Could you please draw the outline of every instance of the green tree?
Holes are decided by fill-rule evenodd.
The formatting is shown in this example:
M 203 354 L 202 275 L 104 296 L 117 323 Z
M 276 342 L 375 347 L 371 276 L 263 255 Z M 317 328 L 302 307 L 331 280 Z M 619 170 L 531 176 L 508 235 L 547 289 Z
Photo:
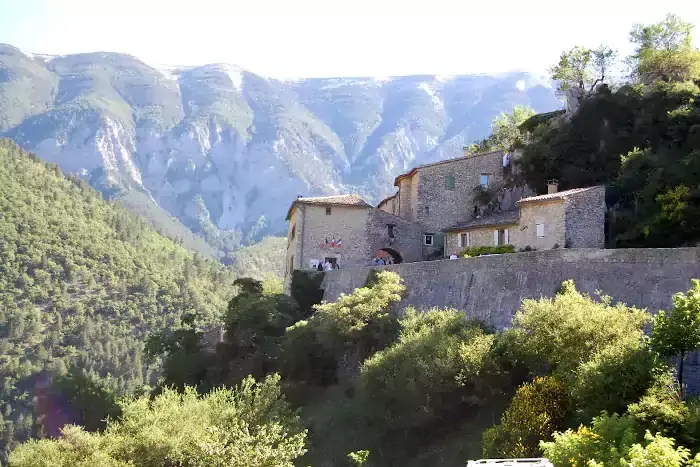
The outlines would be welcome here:
M 487 430 L 483 436 L 483 454 L 488 457 L 510 458 L 527 457 L 537 457 L 541 454 L 539 442 L 543 440 L 548 440 L 554 432 L 563 428 L 566 415 L 570 407 L 569 398 L 565 387 L 560 380 L 550 377 L 541 377 L 520 387 L 502 416 L 501 423 Z
M 117 419 L 121 413 L 114 390 L 96 376 L 88 374 L 82 369 L 71 367 L 65 375 L 60 375 L 54 379 L 54 390 L 67 402 L 74 417 L 74 423 L 83 427 L 88 431 L 96 431 L 105 429 L 108 419 Z
M 498 369 L 491 353 L 496 335 L 487 333 L 480 322 L 465 320 L 462 312 L 452 309 L 440 310 L 435 308 L 422 313 L 408 308 L 400 321 L 401 331 L 397 342 L 367 359 L 362 365 L 358 386 L 358 391 L 365 413 L 386 436 L 393 435 L 394 442 L 407 442 L 411 433 L 423 432 L 433 426 L 449 424 L 454 413 L 485 404 L 492 396 L 503 392 L 503 385 L 499 378 Z
M 604 83 L 609 76 L 609 72 L 614 65 L 616 54 L 613 50 L 602 45 L 596 49 L 590 49 L 585 47 L 577 46 L 569 50 L 562 52 L 558 63 L 550 69 L 551 79 L 558 82 L 557 91 L 562 94 L 569 89 L 575 88 L 587 93 L 594 90 L 597 85 Z
M 633 76 L 643 83 L 648 84 L 657 81 L 677 82 L 698 79 L 700 75 L 700 50 L 693 47 L 692 33 L 693 25 L 670 13 L 663 21 L 649 25 L 636 24 L 630 34 L 630 39 L 635 47 L 635 52 L 629 59 Z
M 122 416 L 120 420 L 111 420 L 103 433 L 90 434 L 75 426 L 65 427 L 63 438 L 48 440 L 30 441 L 18 447 L 10 454 L 9 463 L 15 467 L 63 467 L 114 466 L 159 467 L 165 465 L 232 465 L 244 467 L 270 466 L 293 467 L 293 460 L 304 454 L 306 431 L 302 429 L 298 418 L 280 395 L 279 376 L 273 375 L 258 383 L 250 377 L 235 389 L 217 389 L 203 396 L 198 395 L 194 388 L 188 387 L 181 393 L 168 388 L 153 399 L 147 396 L 127 399 L 121 402 Z
M 678 293 L 672 297 L 673 307 L 669 314 L 662 310 L 654 318 L 651 339 L 651 346 L 662 355 L 668 357 L 676 357 L 680 355 L 678 373 L 678 378 L 682 396 L 683 392 L 683 371 L 685 354 L 700 347 L 700 280 L 692 279 L 691 286 L 687 293 Z
M 499 150 L 509 152 L 519 147 L 523 147 L 523 133 L 520 129 L 520 125 L 535 114 L 534 110 L 525 106 L 516 105 L 510 113 L 503 112 L 493 120 L 491 127 L 491 135 L 483 140 L 472 144 L 469 148 L 470 153 L 479 153 Z
M 571 379 L 580 365 L 613 343 L 631 340 L 640 342 L 644 339 L 643 326 L 651 318 L 647 313 L 620 303 L 613 305 L 610 297 L 601 297 L 601 301 L 595 301 L 589 296 L 577 291 L 573 282 L 569 280 L 562 283 L 561 291 L 552 299 L 544 298 L 538 300 L 526 299 L 513 319 L 513 328 L 521 333 L 521 351 L 530 361 L 534 368 L 541 369 L 547 368 L 565 379 Z

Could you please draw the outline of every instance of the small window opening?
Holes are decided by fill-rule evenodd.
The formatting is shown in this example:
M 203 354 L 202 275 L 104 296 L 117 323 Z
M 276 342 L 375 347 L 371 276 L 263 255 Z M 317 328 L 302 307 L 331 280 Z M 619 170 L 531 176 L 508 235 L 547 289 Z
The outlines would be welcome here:
M 480 179 L 480 185 L 485 188 L 488 188 L 489 182 L 489 174 L 481 174 Z
M 389 224 L 387 225 L 388 231 L 388 237 L 391 239 L 395 238 L 394 232 L 394 228 L 395 226 L 391 224 Z
M 424 244 L 427 246 L 432 246 L 433 244 L 434 238 L 433 234 L 425 234 L 424 237 Z
M 326 207 L 325 212 L 326 210 L 326 215 L 331 215 L 331 207 L 327 206 L 329 207 Z

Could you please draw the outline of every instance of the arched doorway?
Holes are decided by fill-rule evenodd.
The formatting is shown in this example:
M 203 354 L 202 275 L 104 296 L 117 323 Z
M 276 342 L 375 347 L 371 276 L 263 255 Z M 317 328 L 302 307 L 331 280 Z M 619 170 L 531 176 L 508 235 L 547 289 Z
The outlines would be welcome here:
M 398 264 L 403 262 L 402 256 L 396 250 L 389 248 L 382 248 L 376 252 L 376 257 L 386 260 L 391 257 L 393 264 Z

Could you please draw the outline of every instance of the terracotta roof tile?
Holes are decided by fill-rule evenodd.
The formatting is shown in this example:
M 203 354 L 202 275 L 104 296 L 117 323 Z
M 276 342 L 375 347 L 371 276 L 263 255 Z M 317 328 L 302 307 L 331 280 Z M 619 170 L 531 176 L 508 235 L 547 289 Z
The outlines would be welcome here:
M 535 196 L 524 198 L 518 201 L 518 203 L 534 202 L 551 200 L 564 199 L 569 196 L 579 194 L 593 189 L 600 188 L 600 186 L 594 186 L 592 187 L 580 188 L 572 189 L 554 193 L 542 195 Z
M 358 194 L 346 194 L 344 195 L 338 195 L 314 197 L 300 197 L 295 200 L 289 208 L 286 220 L 290 219 L 292 211 L 296 204 L 332 205 L 338 205 L 363 208 L 372 206 L 361 198 Z

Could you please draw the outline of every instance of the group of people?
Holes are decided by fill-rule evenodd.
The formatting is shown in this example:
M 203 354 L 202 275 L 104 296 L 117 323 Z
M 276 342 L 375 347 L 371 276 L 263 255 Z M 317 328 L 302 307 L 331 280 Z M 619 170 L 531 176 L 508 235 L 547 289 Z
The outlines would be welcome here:
M 329 261 L 327 258 L 325 262 L 319 262 L 317 269 L 319 271 L 329 271 L 335 269 L 340 269 L 339 264 L 337 261 L 334 264 Z
M 375 257 L 373 261 L 373 265 L 377 266 L 378 265 L 389 265 L 394 264 L 394 259 L 390 256 L 385 258 Z

